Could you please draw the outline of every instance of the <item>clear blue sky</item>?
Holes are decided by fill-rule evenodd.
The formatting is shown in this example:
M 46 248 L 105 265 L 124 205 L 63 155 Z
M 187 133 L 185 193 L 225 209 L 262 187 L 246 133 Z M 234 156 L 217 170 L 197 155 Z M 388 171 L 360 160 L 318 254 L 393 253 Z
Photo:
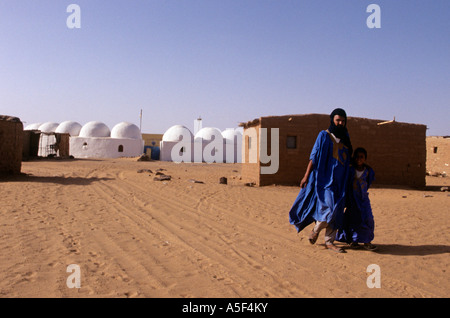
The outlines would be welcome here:
M 74 120 L 83 124 L 92 120 L 102 121 L 111 128 L 120 121 L 128 121 L 139 125 L 139 111 L 143 109 L 142 131 L 148 133 L 163 133 L 173 124 L 182 124 L 193 130 L 193 122 L 200 114 L 204 125 L 223 129 L 237 127 L 238 123 L 263 116 L 314 113 L 329 113 L 336 107 L 345 108 L 349 116 L 390 120 L 428 125 L 427 135 L 450 135 L 450 0 L 155 0 L 68 0 L 0 0 L 0 114 L 17 116 L 27 123 Z M 368 29 L 366 7 L 373 2 L 381 7 L 381 29 Z M 69 15 L 65 10 L 73 2 L 81 7 L 81 29 L 69 29 L 65 23 Z

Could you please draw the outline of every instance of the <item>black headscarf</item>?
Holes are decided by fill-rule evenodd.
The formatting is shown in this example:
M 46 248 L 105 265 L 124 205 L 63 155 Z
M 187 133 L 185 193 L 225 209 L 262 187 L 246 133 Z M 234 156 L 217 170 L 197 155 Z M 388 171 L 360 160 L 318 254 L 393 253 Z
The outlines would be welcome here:
M 347 116 L 345 110 L 336 107 L 330 115 L 330 125 L 328 129 L 328 131 L 334 135 L 341 140 L 344 145 L 348 147 L 349 151 L 349 155 L 351 158 L 353 150 L 348 132 L 346 127 L 347 121 Z M 338 115 L 345 118 L 345 123 L 344 127 L 339 127 L 334 124 L 334 120 L 335 115 Z

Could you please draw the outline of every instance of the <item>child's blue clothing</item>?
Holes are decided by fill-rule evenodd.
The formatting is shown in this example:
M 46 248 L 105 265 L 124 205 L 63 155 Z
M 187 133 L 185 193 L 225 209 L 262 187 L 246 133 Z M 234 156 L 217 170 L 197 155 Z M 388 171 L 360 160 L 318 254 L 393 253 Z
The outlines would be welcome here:
M 374 238 L 374 220 L 369 197 L 368 190 L 374 179 L 374 173 L 373 169 L 366 165 L 364 170 L 358 178 L 355 167 L 350 167 L 347 197 L 346 203 L 347 207 L 344 214 L 343 227 L 338 232 L 336 236 L 336 240 L 349 243 L 355 242 L 358 243 L 370 243 Z

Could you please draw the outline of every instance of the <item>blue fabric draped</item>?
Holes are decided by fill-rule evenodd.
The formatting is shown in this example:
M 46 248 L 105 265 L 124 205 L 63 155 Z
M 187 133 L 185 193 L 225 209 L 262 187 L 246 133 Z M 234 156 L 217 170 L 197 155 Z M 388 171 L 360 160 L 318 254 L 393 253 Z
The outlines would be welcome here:
M 341 143 L 336 143 L 332 136 L 325 130 L 319 133 L 312 150 L 310 157 L 313 163 L 313 169 L 309 177 L 306 187 L 302 188 L 294 202 L 289 214 L 289 222 L 294 225 L 299 232 L 314 221 L 325 221 L 331 226 L 336 229 L 341 227 L 345 202 L 346 184 L 348 179 L 349 165 L 349 161 L 348 148 Z
M 365 170 L 359 178 L 357 178 L 355 168 L 351 167 L 350 166 L 348 195 L 347 202 L 347 207 L 345 211 L 342 228 L 337 231 L 336 240 L 349 243 L 353 242 L 362 243 L 370 243 L 374 238 L 374 220 L 369 197 L 368 190 L 374 179 L 375 174 L 372 168 L 366 166 Z

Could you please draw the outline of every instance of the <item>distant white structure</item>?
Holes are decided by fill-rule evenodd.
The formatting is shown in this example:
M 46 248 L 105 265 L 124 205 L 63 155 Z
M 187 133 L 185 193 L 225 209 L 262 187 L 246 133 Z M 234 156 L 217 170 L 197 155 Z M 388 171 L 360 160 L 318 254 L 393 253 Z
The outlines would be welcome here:
M 222 134 L 225 146 L 226 153 L 225 154 L 225 162 L 230 163 L 228 162 L 242 163 L 242 145 L 243 135 L 241 131 L 236 129 L 227 129 L 222 132 Z M 233 152 L 234 156 L 231 156 L 231 152 L 226 149 L 231 147 L 235 150 Z
M 237 163 L 242 162 L 242 133 L 234 129 L 227 129 L 222 132 L 217 128 L 209 127 L 201 128 L 194 136 L 189 129 L 181 125 L 176 125 L 171 127 L 164 133 L 162 141 L 160 143 L 160 160 L 164 161 L 187 162 L 198 162 Z
M 202 120 L 200 116 L 199 115 L 199 119 L 198 117 L 194 122 L 194 135 L 197 134 L 198 131 L 202 129 Z
M 140 131 L 136 125 L 126 122 L 122 122 L 118 124 L 110 131 L 108 127 L 103 123 L 99 122 L 89 122 L 81 128 L 79 136 L 70 138 L 70 153 L 76 158 L 107 158 L 130 157 L 141 155 L 143 153 L 144 145 Z
M 203 128 L 202 128 L 195 134 L 194 139 L 195 142 L 200 142 L 207 141 L 205 142 L 216 141 L 220 140 L 219 141 L 223 142 L 223 137 L 221 132 L 218 128 L 210 127 L 205 127 Z
M 69 141 L 69 154 L 76 158 L 105 158 L 134 157 L 143 154 L 144 144 L 140 130 L 136 125 L 126 122 L 122 122 L 114 126 L 112 130 L 102 122 L 94 121 L 88 122 L 83 126 L 75 121 L 66 121 L 59 124 L 55 123 L 33 124 L 27 126 L 24 130 L 39 130 L 45 133 L 66 133 L 70 134 Z M 55 136 L 42 134 L 40 144 L 50 144 L 57 141 Z M 47 139 L 52 137 L 52 141 Z M 37 155 L 42 155 L 39 151 Z
M 71 121 L 66 121 L 59 124 L 55 131 L 57 133 L 66 133 L 70 134 L 71 137 L 75 137 L 78 136 L 82 127 L 82 125 L 77 122 Z
M 51 122 L 47 122 L 40 125 L 39 126 L 37 130 L 42 131 L 40 132 L 45 134 L 41 134 L 39 142 L 38 156 L 46 156 L 47 154 L 46 146 L 51 145 L 56 143 L 56 139 L 54 135 L 51 133 L 54 133 L 59 124 L 57 123 Z M 46 134 L 44 133 L 48 133 L 48 135 Z
M 39 126 L 38 130 L 40 130 L 42 132 L 50 133 L 55 132 L 56 128 L 60 125 L 57 123 L 51 122 L 47 122 Z
M 42 124 L 43 123 L 32 123 L 34 124 L 30 124 L 25 127 L 24 130 L 38 130 L 39 128 Z
M 131 139 L 142 140 L 142 135 L 140 130 L 136 125 L 128 123 L 129 122 L 122 122 L 113 127 L 111 131 L 111 138 L 120 139 Z
M 172 161 L 172 151 L 177 151 L 181 155 L 189 151 L 188 155 L 191 160 L 192 158 L 191 144 L 194 142 L 194 136 L 188 128 L 184 126 L 180 125 L 174 125 L 167 130 L 163 135 L 162 140 L 160 143 L 160 161 Z
M 171 127 L 164 133 L 162 140 L 162 141 L 169 142 L 176 142 L 181 141 L 185 138 L 185 141 L 193 142 L 194 138 L 194 136 L 188 128 L 184 126 L 180 125 L 175 125 Z
M 111 132 L 109 128 L 103 123 L 98 121 L 93 121 L 86 123 L 81 129 L 79 135 L 79 137 L 83 137 L 87 138 L 94 137 L 110 137 Z

